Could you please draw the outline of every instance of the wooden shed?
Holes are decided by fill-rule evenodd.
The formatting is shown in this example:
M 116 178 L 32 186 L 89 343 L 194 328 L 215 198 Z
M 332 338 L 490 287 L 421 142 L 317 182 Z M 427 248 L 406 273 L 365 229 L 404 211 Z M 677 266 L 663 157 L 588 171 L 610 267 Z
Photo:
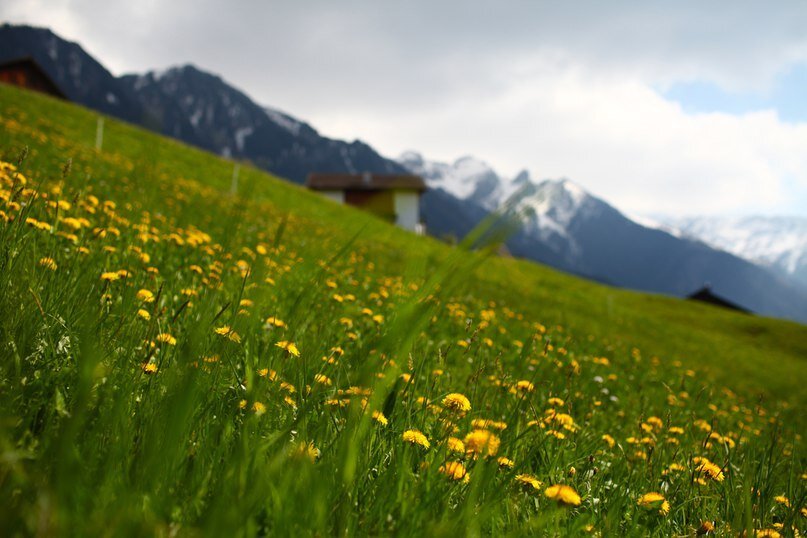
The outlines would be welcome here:
M 358 174 L 342 174 L 312 173 L 307 177 L 306 186 L 310 189 L 316 191 L 337 202 L 362 208 L 401 227 L 417 233 L 423 233 L 419 208 L 420 196 L 426 189 L 425 183 L 421 177 L 414 175 Z
M 707 285 L 686 297 L 688 299 L 702 302 L 721 307 L 746 313 L 752 313 L 751 311 L 716 294 L 712 291 L 710 286 Z
M 24 57 L 5 62 L 0 64 L 0 83 L 4 83 L 47 94 L 62 99 L 67 99 L 67 97 L 56 84 L 33 58 L 29 57 Z

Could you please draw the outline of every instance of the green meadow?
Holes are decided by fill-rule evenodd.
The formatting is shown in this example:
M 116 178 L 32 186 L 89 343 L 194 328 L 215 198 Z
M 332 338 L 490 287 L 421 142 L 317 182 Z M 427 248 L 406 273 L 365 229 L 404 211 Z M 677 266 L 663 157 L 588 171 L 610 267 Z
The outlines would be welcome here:
M 98 115 L 81 107 L 0 85 L 0 497 L 0 521 L 4 535 L 134 536 L 387 535 L 415 536 L 508 535 L 587 536 L 794 535 L 807 529 L 807 457 L 802 436 L 807 389 L 807 329 L 801 324 L 731 312 L 696 303 L 602 286 L 533 263 L 495 256 L 496 244 L 471 249 L 409 234 L 362 212 L 338 205 L 242 162 L 234 181 L 234 163 L 106 117 L 102 149 L 95 149 Z

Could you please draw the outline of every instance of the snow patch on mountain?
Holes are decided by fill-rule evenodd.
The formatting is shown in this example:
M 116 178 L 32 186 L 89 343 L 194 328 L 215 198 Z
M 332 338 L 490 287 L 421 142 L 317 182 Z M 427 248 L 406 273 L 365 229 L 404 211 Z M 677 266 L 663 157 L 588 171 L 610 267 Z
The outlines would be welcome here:
M 686 236 L 700 240 L 709 245 L 761 264 L 776 267 L 788 274 L 793 275 L 801 271 L 807 271 L 807 218 L 799 217 L 773 217 L 751 216 L 737 218 L 705 217 L 665 218 L 664 223 L 679 230 Z
M 518 216 L 525 234 L 547 241 L 560 238 L 568 242 L 573 252 L 575 248 L 574 241 L 567 229 L 575 218 L 593 198 L 582 187 L 567 179 L 534 181 L 525 169 L 512 178 L 501 176 L 484 161 L 468 156 L 460 158 L 450 164 L 426 160 L 418 153 L 410 151 L 399 156 L 398 162 L 412 172 L 423 177 L 429 187 L 441 189 L 460 199 L 472 201 L 490 211 L 501 211 Z
M 248 136 L 252 134 L 254 130 L 252 127 L 246 127 L 235 130 L 234 136 L 236 145 L 239 152 L 243 152 L 245 140 Z
M 398 158 L 398 162 L 412 172 L 423 177 L 429 187 L 441 189 L 463 200 L 473 200 L 488 209 L 494 209 L 501 196 L 499 190 L 501 186 L 501 179 L 487 163 L 469 156 L 462 157 L 450 164 L 426 160 L 418 153 L 410 151 L 404 153 Z
M 284 128 L 295 136 L 298 136 L 301 128 L 303 124 L 291 117 L 275 109 L 264 107 L 264 111 L 271 121 Z
M 678 238 L 686 237 L 691 238 L 685 234 L 678 228 L 671 224 L 667 223 L 665 218 L 657 218 L 646 215 L 634 213 L 625 213 L 626 217 L 638 224 L 647 228 L 655 229 L 663 231 Z

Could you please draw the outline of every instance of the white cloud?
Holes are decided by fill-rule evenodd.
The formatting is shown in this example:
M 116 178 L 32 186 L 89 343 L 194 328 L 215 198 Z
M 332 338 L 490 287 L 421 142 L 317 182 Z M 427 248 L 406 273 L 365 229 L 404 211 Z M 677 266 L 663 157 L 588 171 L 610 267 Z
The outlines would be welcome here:
M 391 110 L 383 117 L 354 108 L 322 113 L 319 124 L 333 132 L 350 130 L 365 133 L 382 150 L 393 155 L 414 146 L 441 160 L 451 160 L 463 153 L 473 154 L 501 167 L 502 172 L 513 175 L 519 167 L 529 168 L 535 177 L 569 177 L 623 209 L 635 213 L 708 214 L 807 212 L 807 124 L 782 123 L 771 110 L 738 116 L 717 113 L 688 115 L 641 81 L 596 75 L 579 66 L 549 63 L 505 85 L 497 94 L 459 99 L 452 104 L 426 108 Z

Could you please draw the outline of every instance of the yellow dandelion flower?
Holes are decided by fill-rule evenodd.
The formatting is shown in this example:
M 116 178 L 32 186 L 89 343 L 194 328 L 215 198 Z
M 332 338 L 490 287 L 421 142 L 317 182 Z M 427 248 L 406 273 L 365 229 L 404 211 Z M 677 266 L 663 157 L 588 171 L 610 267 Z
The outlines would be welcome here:
M 162 343 L 169 344 L 167 345 L 175 346 L 177 342 L 176 338 L 171 335 L 172 334 L 166 333 L 161 333 L 157 335 L 156 340 Z
M 137 314 L 138 317 L 142 319 L 147 321 L 151 319 L 151 315 L 147 310 L 140 308 L 142 309 L 138 309 Z
M 553 398 L 549 398 L 547 403 L 551 406 L 556 407 L 560 407 L 565 405 L 565 403 L 563 399 L 555 397 L 551 397 Z
M 609 434 L 605 434 L 600 438 L 608 444 L 609 448 L 613 448 L 615 446 L 615 442 L 614 438 L 610 435 Z
M 140 302 L 150 303 L 155 300 L 154 295 L 150 290 L 146 289 L 141 289 L 137 292 L 136 297 Z
M 156 364 L 154 363 L 149 362 L 142 365 L 142 369 L 144 373 L 149 374 L 153 374 L 157 372 L 158 368 Z
M 454 461 L 450 461 L 440 466 L 438 470 L 452 480 L 468 482 L 470 480 L 470 476 L 462 463 Z
M 764 529 L 756 531 L 755 536 L 757 538 L 780 538 L 781 534 L 777 530 L 773 529 Z
M 414 429 L 410 429 L 405 431 L 402 436 L 403 441 L 414 445 L 418 445 L 426 449 L 430 448 L 430 443 L 424 434 L 418 430 Z
M 660 515 L 666 516 L 670 510 L 670 505 L 669 503 L 662 494 L 655 492 L 651 492 L 644 494 L 638 499 L 637 504 L 641 507 L 648 510 L 657 510 Z
M 526 491 L 531 492 L 535 492 L 540 491 L 542 484 L 535 476 L 528 474 L 520 474 L 515 477 L 515 481 L 520 487 Z
M 296 388 L 291 384 L 287 382 L 284 381 L 280 383 L 280 387 L 281 389 L 286 391 L 291 394 L 293 394 L 296 392 Z
M 467 412 L 471 410 L 471 405 L 469 399 L 465 396 L 459 393 L 450 393 L 443 399 L 442 404 L 446 409 L 463 413 Z
M 710 423 L 702 419 L 698 419 L 693 422 L 693 426 L 694 426 L 698 429 L 705 432 L 709 432 L 713 429 Z
M 658 430 L 661 430 L 663 427 L 663 422 L 660 418 L 655 416 L 652 416 L 648 418 L 645 422 L 653 427 Z
M 682 465 L 674 462 L 669 465 L 666 471 L 667 473 L 672 472 L 680 472 L 686 470 L 686 468 Z
M 502 421 L 495 421 L 491 419 L 473 419 L 472 422 L 472 427 L 475 429 L 490 429 L 503 430 L 507 428 L 507 424 Z
M 286 341 L 280 341 L 275 344 L 275 346 L 285 350 L 290 354 L 298 357 L 300 356 L 300 352 L 294 342 Z
M 544 495 L 549 499 L 557 501 L 559 505 L 570 506 L 579 506 L 581 503 L 581 497 L 572 487 L 560 484 L 556 484 L 551 486 L 545 490 Z
M 448 437 L 447 442 L 447 450 L 454 453 L 465 454 L 466 451 L 464 442 L 458 438 L 454 437 Z
M 227 336 L 227 338 L 231 341 L 235 343 L 239 343 L 241 342 L 241 338 L 239 334 L 235 331 L 231 331 Z
M 321 385 L 330 386 L 332 385 L 332 380 L 328 377 L 322 374 L 316 374 L 314 377 L 315 382 L 321 384 Z
M 286 323 L 282 320 L 274 316 L 270 316 L 270 317 L 266 319 L 265 323 L 268 328 L 275 327 L 282 328 L 286 328 Z
M 498 451 L 500 444 L 500 439 L 494 434 L 488 430 L 476 429 L 466 435 L 463 441 L 466 448 L 466 453 L 473 455 L 495 456 Z
M 388 424 L 388 420 L 385 416 L 381 411 L 373 411 L 372 416 L 373 420 L 374 420 L 378 423 L 383 426 L 385 426 Z
M 527 380 L 521 380 L 516 383 L 515 388 L 521 392 L 525 392 L 529 393 L 534 392 L 535 388 L 534 384 Z
M 318 450 L 312 442 L 306 442 L 304 441 L 295 446 L 292 451 L 292 456 L 299 459 L 303 459 L 308 461 L 314 464 L 321 454 L 319 448 Z
M 58 268 L 58 266 L 54 259 L 50 257 L 42 257 L 38 262 L 39 265 L 49 270 L 54 271 Z
M 786 496 L 782 495 L 778 495 L 774 497 L 774 501 L 778 504 L 780 504 L 789 508 L 791 505 L 789 500 Z
M 721 483 L 725 478 L 721 467 L 713 463 L 706 458 L 701 457 L 697 457 L 692 460 L 696 464 L 695 471 L 699 473 L 704 477 Z
M 105 272 L 103 273 L 102 273 L 100 279 L 109 282 L 118 280 L 120 279 L 120 275 L 116 272 Z
M 263 415 L 266 411 L 266 406 L 262 403 L 258 401 L 256 401 L 255 403 L 254 401 L 252 408 L 257 417 Z
M 504 457 L 499 457 L 497 460 L 498 466 L 502 469 L 513 469 L 515 464 L 511 459 Z
M 233 330 L 227 325 L 222 326 L 214 329 L 214 333 L 221 336 L 225 337 L 231 341 L 235 343 L 241 343 L 241 338 L 239 334 Z
M 226 326 L 219 327 L 214 329 L 214 333 L 218 335 L 225 336 L 232 330 L 229 326 L 225 325 Z

